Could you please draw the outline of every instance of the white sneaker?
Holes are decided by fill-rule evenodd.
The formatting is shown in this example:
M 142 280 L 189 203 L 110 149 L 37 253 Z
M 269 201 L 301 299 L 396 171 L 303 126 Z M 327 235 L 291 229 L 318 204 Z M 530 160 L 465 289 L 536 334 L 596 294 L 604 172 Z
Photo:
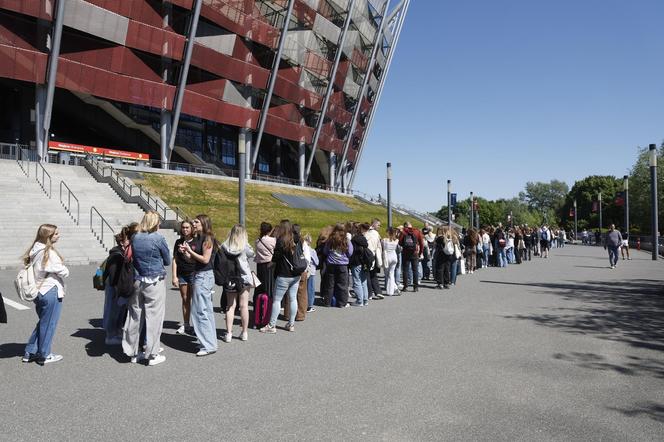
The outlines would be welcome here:
M 223 340 L 227 343 L 231 343 L 232 339 L 232 333 L 227 331 L 225 335 Z
M 165 361 L 166 359 L 167 358 L 163 355 L 158 355 L 151 359 L 149 360 L 148 365 L 150 366 L 157 365 Z
M 63 359 L 63 355 L 51 354 L 45 358 L 41 361 L 37 361 L 39 365 L 44 365 L 50 363 L 57 362 Z
M 243 341 L 247 341 L 248 339 L 248 334 L 245 330 L 245 332 L 242 332 L 240 336 L 240 340 Z
M 181 335 L 185 334 L 185 325 L 181 325 L 176 331 L 175 333 Z
M 202 349 L 196 353 L 197 358 L 198 357 L 201 357 L 216 353 L 214 352 L 216 351 L 209 351 Z

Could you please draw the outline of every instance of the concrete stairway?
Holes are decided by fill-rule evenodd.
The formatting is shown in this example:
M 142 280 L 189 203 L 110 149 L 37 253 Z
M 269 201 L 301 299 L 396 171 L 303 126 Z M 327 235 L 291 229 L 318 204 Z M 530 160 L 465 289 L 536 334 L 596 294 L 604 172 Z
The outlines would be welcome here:
M 97 182 L 84 167 L 54 164 L 46 164 L 45 167 L 53 179 L 54 198 L 60 198 L 59 193 L 60 180 L 64 181 L 80 202 L 81 224 L 90 228 L 90 210 L 93 205 L 115 231 L 119 232 L 123 226 L 133 222 L 139 222 L 145 213 L 137 204 L 125 203 L 109 184 Z M 160 233 L 166 238 L 169 246 L 173 245 L 178 236 L 172 229 L 160 229 Z M 100 219 L 95 212 L 92 217 L 92 221 L 95 232 L 100 232 Z M 76 206 L 72 198 L 72 211 L 75 217 Z M 62 199 L 66 203 L 66 191 L 63 185 L 63 192 Z M 113 241 L 107 242 L 105 237 L 104 243 L 108 246 L 114 245 Z
M 107 255 L 107 249 L 115 244 L 107 228 L 104 233 L 105 248 L 97 236 L 90 231 L 90 207 L 94 206 L 117 233 L 123 225 L 140 221 L 144 213 L 137 204 L 124 203 L 108 184 L 97 182 L 82 166 L 69 166 L 46 163 L 45 167 L 52 178 L 52 198 L 48 198 L 35 180 L 34 163 L 31 163 L 30 176 L 26 177 L 16 162 L 11 160 L 0 160 L 0 192 L 3 196 L 0 214 L 0 268 L 14 268 L 20 265 L 19 258 L 32 243 L 39 225 L 45 223 L 56 224 L 62 235 L 57 247 L 65 258 L 67 264 L 78 265 L 101 262 Z M 80 201 L 80 226 L 73 219 L 76 215 L 76 205 L 72 197 L 72 218 L 65 210 L 60 202 L 60 180 L 66 183 Z M 172 230 L 160 230 L 171 248 L 177 236 Z M 95 214 L 92 219 L 95 230 L 99 234 L 100 218 Z M 63 185 L 63 201 L 67 202 L 67 193 Z
M 57 225 L 62 236 L 56 247 L 64 257 L 67 264 L 87 264 L 93 262 L 101 262 L 107 255 L 106 251 L 91 233 L 88 226 L 77 226 L 68 215 L 58 201 L 57 184 L 53 183 L 54 189 L 52 200 L 48 198 L 34 178 L 34 167 L 31 168 L 29 179 L 20 169 L 16 161 L 0 160 L 0 194 L 2 194 L 2 208 L 0 212 L 0 251 L 0 268 L 14 268 L 20 266 L 20 258 L 35 238 L 38 226 L 47 223 Z

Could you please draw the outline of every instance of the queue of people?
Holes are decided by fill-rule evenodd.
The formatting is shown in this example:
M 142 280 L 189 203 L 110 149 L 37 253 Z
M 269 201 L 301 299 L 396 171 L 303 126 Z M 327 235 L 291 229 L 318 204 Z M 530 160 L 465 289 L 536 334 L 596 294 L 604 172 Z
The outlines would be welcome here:
M 234 225 L 223 242 L 215 238 L 211 220 L 205 213 L 180 223 L 180 237 L 171 250 L 159 232 L 160 218 L 156 212 L 147 212 L 141 221 L 124 227 L 115 237 L 117 243 L 102 266 L 104 287 L 103 326 L 107 346 L 120 346 L 133 364 L 144 360 L 150 367 L 166 360 L 160 340 L 164 322 L 167 278 L 178 291 L 181 301 L 182 321 L 175 333 L 197 338 L 191 352 L 200 358 L 218 352 L 218 341 L 232 343 L 236 309 L 240 317 L 240 332 L 236 339 L 248 341 L 248 328 L 253 327 L 266 334 L 275 334 L 281 310 L 285 319 L 283 330 L 294 333 L 296 323 L 316 311 L 316 278 L 318 273 L 321 306 L 338 308 L 367 307 L 370 303 L 410 291 L 418 292 L 423 281 L 432 281 L 436 289 L 451 289 L 456 285 L 458 274 L 471 274 L 488 266 L 503 267 L 531 260 L 533 256 L 548 258 L 552 240 L 561 237 L 545 225 L 538 228 L 523 226 L 506 228 L 501 225 L 458 231 L 445 225 L 435 230 L 427 224 L 420 230 L 407 221 L 401 226 L 388 228 L 381 236 L 381 222 L 376 218 L 367 223 L 349 222 L 323 227 L 315 241 L 296 224 L 284 219 L 274 227 L 268 222 L 262 222 L 254 245 L 249 244 L 247 230 L 241 225 Z M 40 295 L 35 302 L 39 321 L 27 344 L 23 361 L 44 364 L 60 361 L 63 357 L 50 351 L 64 296 L 64 280 L 69 272 L 55 246 L 60 236 L 56 225 L 41 225 L 35 240 L 23 258 L 26 265 L 33 264 Z M 213 297 L 214 290 L 220 290 L 226 330 L 221 338 L 217 334 Z M 617 256 L 617 249 L 612 249 L 612 259 Z M 252 259 L 257 271 L 250 270 Z M 249 309 L 251 293 L 253 313 Z M 378 278 L 383 273 L 384 285 Z

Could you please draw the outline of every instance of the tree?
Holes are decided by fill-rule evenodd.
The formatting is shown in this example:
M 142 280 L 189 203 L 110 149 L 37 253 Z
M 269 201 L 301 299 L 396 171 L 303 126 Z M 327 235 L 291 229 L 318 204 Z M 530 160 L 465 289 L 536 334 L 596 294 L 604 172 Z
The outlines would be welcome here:
M 651 233 L 651 205 L 649 155 L 648 148 L 637 147 L 639 154 L 630 174 L 629 189 L 630 217 L 630 231 L 637 233 Z M 664 141 L 658 150 L 658 166 L 657 170 L 658 196 L 658 205 L 661 209 L 664 199 Z M 661 227 L 664 220 L 660 214 L 658 222 Z
M 599 212 L 592 212 L 593 202 L 598 201 L 600 191 L 602 195 L 602 201 L 603 229 L 612 223 L 618 226 L 622 226 L 623 217 L 623 208 L 615 205 L 615 197 L 617 193 L 622 190 L 622 179 L 618 179 L 613 176 L 601 176 L 593 175 L 576 182 L 568 193 L 564 203 L 557 213 L 566 227 L 573 227 L 573 217 L 569 217 L 570 212 L 573 208 L 575 198 L 577 202 L 577 216 L 578 220 L 587 220 L 589 228 L 594 229 L 599 228 Z
M 527 204 L 529 208 L 545 213 L 551 210 L 557 212 L 564 203 L 570 187 L 564 182 L 557 180 L 552 180 L 548 183 L 542 182 L 526 182 L 525 191 L 519 192 L 519 199 L 523 202 Z

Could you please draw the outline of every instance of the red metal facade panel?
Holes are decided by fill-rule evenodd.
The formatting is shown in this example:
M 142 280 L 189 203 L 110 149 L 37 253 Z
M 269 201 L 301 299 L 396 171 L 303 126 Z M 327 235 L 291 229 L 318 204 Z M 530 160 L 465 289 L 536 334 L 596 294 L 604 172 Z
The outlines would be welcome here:
M 43 83 L 45 79 L 47 60 L 46 54 L 35 51 L 12 47 L 0 44 L 0 76 L 29 82 L 36 82 Z
M 258 66 L 247 63 L 198 44 L 195 44 L 192 56 L 192 65 L 217 75 L 234 81 L 240 83 L 249 85 L 255 88 L 262 89 L 266 88 L 269 74 L 269 71 Z
M 214 98 L 199 94 L 187 89 L 184 98 L 182 111 L 189 115 L 239 127 L 245 127 L 254 128 L 257 124 L 259 111 L 250 108 L 246 108 L 218 100 Z
M 0 14 L 0 43 L 9 46 L 36 51 L 37 49 L 34 45 L 35 35 L 36 33 L 34 27 L 30 23 L 19 20 L 15 20 L 7 15 L 3 14 Z M 29 40 L 33 40 L 33 42 L 27 41 Z
M 185 43 L 185 37 L 178 34 L 131 20 L 130 19 L 128 27 L 125 46 L 145 51 L 153 54 L 160 55 L 177 60 L 182 60 Z
M 143 61 L 134 54 L 132 50 L 122 46 L 117 46 L 113 47 L 77 52 L 63 53 L 60 58 L 62 58 L 86 64 L 91 66 L 137 78 L 160 82 L 162 78 L 144 63 Z
M 52 20 L 52 9 L 54 2 L 51 0 L 0 0 L 0 9 L 3 9 L 12 11 L 26 15 L 39 18 L 46 20 Z
M 265 127 L 266 132 L 282 138 L 294 141 L 301 141 L 306 143 L 310 143 L 313 136 L 314 129 L 309 127 L 287 121 L 273 115 L 268 114 Z

